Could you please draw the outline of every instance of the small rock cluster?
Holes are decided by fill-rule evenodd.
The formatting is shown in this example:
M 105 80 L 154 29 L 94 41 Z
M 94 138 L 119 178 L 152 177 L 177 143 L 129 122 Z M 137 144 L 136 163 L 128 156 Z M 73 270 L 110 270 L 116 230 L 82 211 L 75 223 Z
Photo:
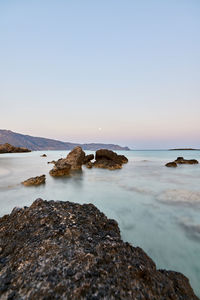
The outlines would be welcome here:
M 123 155 L 119 155 L 116 153 L 110 150 L 104 149 L 97 150 L 95 156 L 95 162 L 91 162 L 94 158 L 94 154 L 85 155 L 85 153 L 82 149 L 81 147 L 77 146 L 68 154 L 66 158 L 62 159 L 59 159 L 58 161 L 54 163 L 54 168 L 50 171 L 50 175 L 55 176 L 62 176 L 67 175 L 72 171 L 76 170 L 80 170 L 82 167 L 82 165 L 86 165 L 87 168 L 91 168 L 93 167 L 100 168 L 104 168 L 112 170 L 122 168 L 123 164 L 128 162 L 128 159 Z
M 154 300 L 198 300 L 193 291 L 187 278 L 180 273 L 157 269 L 155 264 L 151 259 L 141 248 L 132 246 L 122 241 L 120 236 L 120 232 L 116 221 L 109 219 L 92 204 L 86 204 L 82 205 L 69 202 L 53 201 L 45 201 L 38 199 L 29 207 L 15 208 L 10 215 L 6 215 L 0 219 L 0 299 L 18 300 L 27 299 L 33 300 L 56 299 L 62 300 L 69 299 L 95 300 L 99 299 Z
M 12 145 L 8 144 L 10 143 L 6 143 L 1 145 L 0 146 L 0 153 L 19 153 L 26 152 L 30 152 L 32 151 L 28 149 L 23 147 L 16 147 Z
M 199 162 L 195 159 L 188 160 L 183 158 L 184 157 L 178 157 L 177 159 L 172 162 L 167 163 L 165 166 L 168 167 L 177 167 L 179 163 L 180 164 L 190 164 L 188 165 L 194 164 L 198 164 Z

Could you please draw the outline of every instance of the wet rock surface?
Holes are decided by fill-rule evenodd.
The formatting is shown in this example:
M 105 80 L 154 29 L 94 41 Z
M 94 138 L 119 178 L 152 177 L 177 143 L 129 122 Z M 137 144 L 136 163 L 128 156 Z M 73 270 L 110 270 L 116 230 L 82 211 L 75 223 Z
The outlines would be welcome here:
M 42 184 L 44 184 L 46 179 L 46 176 L 44 175 L 40 175 L 42 176 L 32 177 L 22 182 L 23 185 L 26 186 L 30 186 L 37 185 L 35 186 Z
M 198 160 L 194 159 L 190 159 L 190 160 L 185 159 L 182 157 L 178 157 L 177 159 L 172 162 L 167 163 L 165 166 L 168 167 L 177 167 L 178 164 L 189 164 L 189 165 L 193 164 L 197 164 L 199 163 Z
M 42 199 L 38 199 L 29 207 L 14 209 L 11 214 L 0 218 L 0 299 L 32 299 L 106 299 L 175 300 L 197 300 L 186 277 L 180 273 L 156 269 L 154 262 L 148 257 L 142 249 L 123 242 L 120 237 L 120 232 L 116 221 L 110 220 L 92 204 L 81 205 L 68 202 L 43 201 Z
M 31 150 L 27 149 L 28 148 L 18 147 L 12 146 L 11 144 L 7 143 L 0 145 L 0 153 L 18 153 L 27 152 L 31 152 Z
M 46 154 L 42 154 L 41 157 L 47 157 L 47 155 Z
M 168 163 L 164 166 L 169 167 L 174 167 L 172 168 L 176 167 L 175 168 L 177 167 L 177 163 L 175 162 L 170 162 Z

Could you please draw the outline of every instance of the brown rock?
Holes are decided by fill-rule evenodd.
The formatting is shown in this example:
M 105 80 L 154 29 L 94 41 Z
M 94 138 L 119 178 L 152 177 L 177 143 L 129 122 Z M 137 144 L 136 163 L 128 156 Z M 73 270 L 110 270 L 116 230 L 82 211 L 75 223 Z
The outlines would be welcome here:
M 90 160 L 87 164 L 86 162 L 86 166 L 89 170 L 90 169 L 93 167 L 93 164 Z
M 66 158 L 66 162 L 71 165 L 71 170 L 77 170 L 81 169 L 82 165 L 84 162 L 85 157 L 85 153 L 80 146 L 75 147 L 69 154 L 68 154 Z
M 0 153 L 17 153 L 30 152 L 32 151 L 28 149 L 23 147 L 16 147 L 11 145 L 7 143 L 0 145 Z
M 24 186 L 28 186 L 37 185 L 44 184 L 46 179 L 45 175 L 40 175 L 42 176 L 32 177 L 30 178 L 22 182 L 22 183 Z
M 53 169 L 51 170 L 50 170 L 49 174 L 52 176 L 57 177 L 62 176 L 69 175 L 71 169 L 71 165 L 68 163 L 66 159 L 59 159 L 58 161 L 54 163 L 55 165 Z
M 94 155 L 92 154 L 88 154 L 90 155 L 86 155 L 84 159 L 83 164 L 87 164 L 89 162 L 94 159 Z
M 165 165 L 167 167 L 177 167 L 177 163 L 175 162 L 170 162 Z
M 180 164 L 198 164 L 199 163 L 196 159 L 192 159 L 188 160 L 183 158 L 184 157 L 178 157 L 175 161 L 175 163 Z
M 111 160 L 105 159 L 100 159 L 102 160 L 98 160 L 93 163 L 93 166 L 97 168 L 103 168 L 111 170 L 120 169 L 122 168 L 122 164 L 115 162 Z
M 149 256 L 139 247 L 134 247 L 121 239 L 119 227 L 116 221 L 109 219 L 92 204 L 81 205 L 76 203 L 56 201 L 45 201 L 38 199 L 31 206 L 20 209 L 14 209 L 11 214 L 0 218 L 0 239 L 1 243 L 0 264 L 0 299 L 12 299 L 17 300 L 26 299 L 35 300 L 50 299 L 69 300 L 86 299 L 107 299 L 112 300 L 116 299 L 127 300 L 198 300 L 185 276 L 176 272 L 157 269 L 155 264 Z
M 41 157 L 48 157 L 46 156 L 48 155 L 45 154 L 41 155 Z
M 121 169 L 123 164 L 128 162 L 128 159 L 123 155 L 119 155 L 116 153 L 110 150 L 104 149 L 99 149 L 101 150 L 97 150 L 96 153 L 95 158 L 96 160 L 93 165 L 98 168 L 104 168 L 112 170 L 119 169 Z

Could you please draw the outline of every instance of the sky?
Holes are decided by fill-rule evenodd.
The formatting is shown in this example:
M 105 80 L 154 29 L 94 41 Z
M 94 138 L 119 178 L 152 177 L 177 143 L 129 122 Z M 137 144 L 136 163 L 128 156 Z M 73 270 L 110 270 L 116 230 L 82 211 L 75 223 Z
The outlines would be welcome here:
M 16 132 L 74 142 L 96 142 L 115 143 L 128 146 L 134 149 L 161 149 L 179 147 L 200 147 L 200 0 L 125 0 L 42 0 L 0 0 L 0 129 L 8 129 Z

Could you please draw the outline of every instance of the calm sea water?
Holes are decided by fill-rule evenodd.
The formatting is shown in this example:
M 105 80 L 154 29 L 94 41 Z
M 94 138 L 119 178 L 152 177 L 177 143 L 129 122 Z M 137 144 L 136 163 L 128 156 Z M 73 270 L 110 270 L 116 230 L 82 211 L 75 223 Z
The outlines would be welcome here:
M 111 171 L 100 169 L 87 169 L 83 166 L 83 171 L 66 178 L 51 178 L 48 173 L 53 166 L 52 164 L 47 164 L 47 161 L 56 160 L 67 155 L 67 151 L 46 151 L 47 159 L 39 156 L 44 152 L 37 152 L 18 154 L 0 154 L 0 216 L 9 213 L 16 206 L 28 206 L 38 197 L 48 200 L 66 200 L 81 203 L 93 203 L 110 218 L 117 219 L 123 240 L 129 242 L 134 246 L 141 246 L 156 263 L 158 268 L 164 268 L 182 272 L 188 277 L 197 295 L 200 296 L 200 185 L 200 165 L 183 165 L 175 169 L 164 167 L 165 163 L 174 160 L 178 155 L 187 158 L 194 158 L 200 160 L 200 151 L 134 151 L 122 152 L 129 158 L 129 163 L 120 170 Z M 19 183 L 30 177 L 42 175 L 47 174 L 46 184 L 38 187 L 25 187 Z

